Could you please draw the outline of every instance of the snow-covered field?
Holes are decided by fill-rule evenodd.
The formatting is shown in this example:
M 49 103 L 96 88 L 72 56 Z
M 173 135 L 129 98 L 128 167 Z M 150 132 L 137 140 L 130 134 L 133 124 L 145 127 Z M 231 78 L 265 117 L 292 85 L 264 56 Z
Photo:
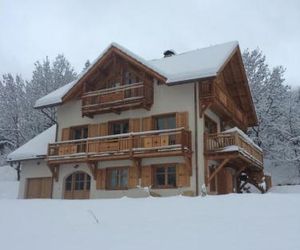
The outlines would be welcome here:
M 237 194 L 191 198 L 185 197 L 132 199 L 128 198 L 105 200 L 70 201 L 62 200 L 0 200 L 0 241 L 1 249 L 18 250 L 33 250 L 37 249 L 50 250 L 114 249 L 131 250 L 176 249 L 245 250 L 261 249 L 268 250 L 300 250 L 300 215 L 299 211 L 300 203 L 300 194 L 282 194 L 270 193 L 265 195 L 255 194 Z
M 13 250 L 52 250 L 113 249 L 132 250 L 136 249 L 151 250 L 156 249 L 169 250 L 184 249 L 189 250 L 200 249 L 221 250 L 251 250 L 255 249 L 272 250 L 300 250 L 300 212 L 300 186 L 291 186 L 273 187 L 268 194 L 235 194 L 219 196 L 210 196 L 193 198 L 183 197 L 133 199 L 129 198 L 115 199 L 74 201 L 58 200 L 17 200 L 17 185 L 15 171 L 9 167 L 0 168 L 0 213 L 0 249 Z

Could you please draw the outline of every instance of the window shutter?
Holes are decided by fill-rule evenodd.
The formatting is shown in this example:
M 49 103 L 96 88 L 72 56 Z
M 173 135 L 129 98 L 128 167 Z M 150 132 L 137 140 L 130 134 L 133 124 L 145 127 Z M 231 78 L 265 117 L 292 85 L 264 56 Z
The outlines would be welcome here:
M 177 187 L 186 187 L 190 186 L 190 177 L 188 169 L 186 165 L 184 164 L 178 164 L 176 168 L 176 171 Z
M 141 167 L 142 171 L 141 175 L 142 179 L 141 177 L 142 180 L 141 181 L 142 187 L 148 187 L 152 186 L 152 178 L 153 180 L 152 171 L 152 167 L 150 166 L 143 166 Z
M 106 169 L 99 169 L 97 170 L 96 183 L 96 189 L 105 189 L 106 183 Z
M 130 119 L 129 122 L 129 131 L 132 132 L 140 132 L 141 128 L 141 120 L 138 118 L 134 118 L 136 119 Z
M 99 130 L 100 130 L 99 128 L 99 124 L 89 124 L 88 127 L 88 135 L 89 139 L 91 137 L 96 137 L 100 135 Z
M 63 141 L 70 140 L 70 128 L 64 128 L 62 129 L 62 133 L 61 140 Z
M 135 166 L 130 166 L 128 172 L 129 172 L 128 177 L 129 175 L 128 182 L 128 187 L 131 188 L 136 188 L 138 184 L 138 168 Z
M 108 135 L 108 123 L 101 123 L 100 125 L 99 123 L 100 129 L 100 136 L 104 136 Z
M 153 126 L 152 117 L 144 117 L 142 120 L 142 127 L 143 131 L 148 131 L 153 129 Z
M 189 125 L 188 127 L 188 112 L 177 112 L 176 115 L 176 127 L 178 128 L 185 127 L 183 128 L 188 129 Z

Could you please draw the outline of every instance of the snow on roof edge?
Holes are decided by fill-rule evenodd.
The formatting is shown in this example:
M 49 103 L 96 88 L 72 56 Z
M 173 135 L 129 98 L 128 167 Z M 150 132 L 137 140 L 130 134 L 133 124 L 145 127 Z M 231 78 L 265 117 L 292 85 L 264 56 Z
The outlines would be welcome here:
M 51 143 L 55 141 L 56 129 L 56 125 L 52 126 L 36 136 L 9 154 L 8 154 L 7 158 L 7 162 L 20 161 L 35 159 L 39 159 L 44 158 L 47 154 L 48 143 Z
M 160 60 L 162 59 L 156 59 L 147 61 L 141 57 L 115 42 L 113 42 L 103 50 L 100 54 L 91 64 L 85 71 L 78 75 L 77 79 L 53 91 L 37 100 L 33 108 L 40 108 L 48 106 L 55 106 L 61 104 L 64 96 L 76 85 L 83 76 L 87 74 L 102 57 L 108 52 L 110 48 L 114 47 L 136 60 L 140 63 L 166 78 L 166 83 L 170 85 L 185 81 L 200 79 L 210 77 L 216 76 L 222 66 L 223 66 L 227 59 L 239 45 L 238 41 L 231 41 L 224 43 L 218 44 L 211 46 L 198 49 L 199 50 L 211 49 L 215 47 L 227 45 L 232 45 L 231 49 L 228 49 L 227 53 L 225 53 L 223 60 L 216 67 L 217 70 L 213 70 L 204 73 L 202 72 L 187 72 L 184 74 L 173 75 L 169 75 L 165 72 L 154 65 L 151 64 L 151 61 Z M 174 56 L 174 57 L 189 53 L 197 50 L 192 50 Z
M 42 97 L 37 100 L 34 106 L 34 108 L 39 108 L 52 105 L 57 105 L 61 103 L 63 98 L 79 81 L 83 76 L 87 74 L 96 63 L 113 47 L 114 47 L 120 50 L 124 53 L 136 60 L 140 63 L 156 72 L 166 78 L 167 78 L 166 75 L 157 68 L 153 66 L 144 59 L 122 46 L 115 42 L 113 42 L 108 46 L 107 46 L 85 71 L 78 75 L 77 79 L 51 92 L 45 96 Z

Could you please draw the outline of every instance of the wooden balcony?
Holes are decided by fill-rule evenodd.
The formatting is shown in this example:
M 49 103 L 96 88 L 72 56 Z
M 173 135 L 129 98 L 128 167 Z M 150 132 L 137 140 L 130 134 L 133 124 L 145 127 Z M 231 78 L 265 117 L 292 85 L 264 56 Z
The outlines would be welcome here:
M 191 132 L 181 128 L 177 129 L 161 130 L 154 131 L 138 132 L 123 134 L 98 137 L 53 143 L 48 145 L 48 155 L 47 160 L 49 164 L 84 162 L 104 160 L 134 159 L 170 156 L 182 156 L 190 157 L 191 151 Z
M 151 83 L 147 82 L 141 82 L 128 85 L 124 85 L 112 88 L 99 90 L 96 91 L 86 92 L 82 95 L 82 116 L 92 116 L 96 114 L 106 113 L 110 112 L 114 112 L 118 113 L 124 110 L 136 108 L 144 108 L 149 110 L 153 103 L 153 87 Z
M 237 157 L 244 160 L 254 167 L 263 168 L 263 153 L 261 149 L 255 144 L 237 131 L 235 132 L 231 132 L 227 133 L 225 132 L 213 134 L 205 134 L 205 153 L 208 157 L 208 159 L 222 159 L 231 158 L 233 159 Z
M 199 97 L 202 104 L 205 108 L 209 106 L 216 112 L 224 116 L 227 120 L 231 120 L 240 127 L 244 128 L 248 128 L 248 122 L 246 114 L 237 106 L 233 100 L 216 82 L 212 81 L 208 81 L 206 82 L 202 82 L 199 86 Z

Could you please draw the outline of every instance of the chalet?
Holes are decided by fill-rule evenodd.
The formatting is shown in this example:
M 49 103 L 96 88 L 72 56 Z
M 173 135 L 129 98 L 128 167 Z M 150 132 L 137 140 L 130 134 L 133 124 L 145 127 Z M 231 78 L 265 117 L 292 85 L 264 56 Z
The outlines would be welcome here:
M 22 170 L 19 194 L 19 198 L 45 198 L 70 199 L 129 197 L 160 196 L 181 195 L 196 196 L 205 190 L 211 194 L 224 194 L 232 192 L 240 192 L 242 184 L 251 183 L 259 188 L 264 179 L 262 150 L 245 134 L 246 128 L 257 125 L 257 118 L 246 76 L 238 42 L 230 42 L 179 54 L 169 49 L 162 58 L 148 61 L 114 42 L 74 81 L 37 100 L 35 107 L 46 113 L 49 108 L 57 107 L 57 123 L 8 156 L 8 162 L 21 162 Z

